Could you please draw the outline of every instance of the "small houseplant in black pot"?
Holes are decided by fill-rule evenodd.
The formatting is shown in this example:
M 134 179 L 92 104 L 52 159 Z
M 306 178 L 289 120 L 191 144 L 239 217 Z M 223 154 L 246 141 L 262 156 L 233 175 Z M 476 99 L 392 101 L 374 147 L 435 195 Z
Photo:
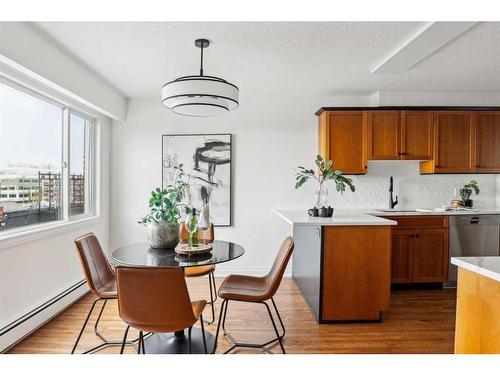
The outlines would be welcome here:
M 342 175 L 342 171 L 333 169 L 333 160 L 325 160 L 319 155 L 317 155 L 315 163 L 319 170 L 317 173 L 312 169 L 307 169 L 301 166 L 297 167 L 295 188 L 298 189 L 307 181 L 312 178 L 318 182 L 315 198 L 315 208 L 320 209 L 323 204 L 324 206 L 324 199 L 325 195 L 323 189 L 325 190 L 324 183 L 328 181 L 334 181 L 338 192 L 343 193 L 347 187 L 353 192 L 356 190 L 351 178 L 348 178 Z M 328 216 L 331 216 L 332 211 Z
M 473 206 L 473 201 L 471 197 L 474 192 L 476 196 L 479 194 L 480 190 L 478 186 L 478 184 L 476 180 L 471 180 L 470 182 L 465 185 L 461 188 L 460 189 L 460 195 L 464 203 L 464 206 L 472 208 Z

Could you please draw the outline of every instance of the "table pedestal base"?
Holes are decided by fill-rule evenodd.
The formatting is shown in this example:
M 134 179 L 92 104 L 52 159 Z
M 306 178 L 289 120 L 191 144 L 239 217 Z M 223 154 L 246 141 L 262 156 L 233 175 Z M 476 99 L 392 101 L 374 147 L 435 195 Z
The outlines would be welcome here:
M 155 333 L 145 338 L 145 350 L 146 354 L 188 354 L 188 342 L 187 329 L 184 336 L 173 333 Z M 202 330 L 198 328 L 192 328 L 191 352 L 194 354 L 204 354 L 205 352 L 203 342 Z M 205 330 L 205 335 L 208 353 L 211 354 L 214 348 L 215 338 L 208 330 Z

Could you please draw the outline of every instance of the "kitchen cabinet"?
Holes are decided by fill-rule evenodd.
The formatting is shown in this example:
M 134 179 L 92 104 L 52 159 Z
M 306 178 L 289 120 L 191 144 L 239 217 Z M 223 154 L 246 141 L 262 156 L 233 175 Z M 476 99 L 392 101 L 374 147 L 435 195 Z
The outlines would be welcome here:
M 392 239 L 391 274 L 391 281 L 393 284 L 404 283 L 417 283 L 444 282 L 448 280 L 448 218 L 444 216 L 438 216 L 416 217 L 391 217 L 390 219 L 398 222 L 398 226 L 393 230 Z
M 427 160 L 432 159 L 433 143 L 433 120 L 432 111 L 367 111 L 368 151 L 368 160 Z
M 476 170 L 475 157 L 475 151 L 474 112 L 468 111 L 436 111 L 434 115 L 434 165 L 432 169 L 433 173 L 474 173 Z
M 333 160 L 334 164 L 334 169 L 339 169 L 345 174 L 365 174 L 367 166 L 365 144 L 366 130 L 365 113 L 362 111 L 328 111 L 321 114 L 319 122 L 319 154 L 327 160 Z
M 419 108 L 411 107 L 392 107 L 377 109 L 359 107 L 337 110 L 332 108 L 319 110 L 319 154 L 334 161 L 334 167 L 341 170 L 346 174 L 367 174 L 367 160 L 420 160 L 420 174 L 471 173 L 500 173 L 500 110 L 465 108 L 461 111 L 456 108 L 428 107 Z
M 368 160 L 395 160 L 400 159 L 400 111 L 382 111 L 367 111 L 367 127 L 368 135 L 367 139 L 368 145 Z
M 448 229 L 421 229 L 416 231 L 412 239 L 412 282 L 416 283 L 435 282 L 444 282 L 448 280 Z
M 500 112 L 491 111 L 491 112 L 482 111 L 475 113 L 475 129 L 476 151 L 476 172 L 481 173 L 500 173 Z
M 392 237 L 391 275 L 391 283 L 411 283 L 412 279 L 412 262 L 413 264 L 411 249 L 411 242 L 413 234 L 413 231 L 409 230 L 394 230 Z
M 433 138 L 434 134 L 433 129 L 433 111 L 401 111 L 401 150 L 400 155 L 402 160 L 431 160 L 433 157 Z

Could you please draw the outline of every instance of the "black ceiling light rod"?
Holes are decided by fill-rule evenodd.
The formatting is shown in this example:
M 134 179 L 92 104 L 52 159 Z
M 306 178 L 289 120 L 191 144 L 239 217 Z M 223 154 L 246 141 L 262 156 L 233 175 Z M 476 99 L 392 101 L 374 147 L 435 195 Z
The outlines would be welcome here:
M 195 42 L 195 46 L 201 49 L 201 57 L 200 72 L 200 76 L 203 76 L 203 54 L 204 48 L 210 47 L 209 46 L 209 40 L 205 39 L 197 39 Z

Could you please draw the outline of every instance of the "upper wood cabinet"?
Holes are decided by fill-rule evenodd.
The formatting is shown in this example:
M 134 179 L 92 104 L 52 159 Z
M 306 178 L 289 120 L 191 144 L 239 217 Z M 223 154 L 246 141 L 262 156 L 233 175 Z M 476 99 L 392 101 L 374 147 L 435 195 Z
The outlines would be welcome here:
M 476 150 L 476 171 L 482 173 L 500 173 L 500 112 L 475 112 L 475 128 Z
M 398 110 L 393 108 L 374 110 L 367 109 L 324 110 L 320 111 L 319 140 L 319 153 L 326 158 L 334 160 L 334 167 L 341 170 L 346 174 L 365 174 L 367 170 L 367 160 L 420 160 L 420 173 L 426 174 L 451 173 L 500 173 L 500 111 L 482 110 L 456 110 L 452 108 L 444 110 L 436 107 L 435 111 L 429 108 L 417 109 L 404 109 Z
M 401 159 L 406 160 L 430 160 L 433 156 L 433 111 L 401 111 Z
M 433 122 L 432 111 L 367 111 L 367 122 L 368 160 L 428 160 L 432 159 L 433 144 Z
M 326 159 L 334 160 L 333 168 L 341 170 L 344 174 L 366 174 L 366 160 L 365 143 L 366 145 L 365 115 L 363 111 L 333 111 L 331 112 L 323 112 L 320 117 L 319 128 L 319 153 Z
M 367 139 L 368 143 L 368 160 L 394 160 L 400 158 L 400 111 L 367 111 L 367 127 L 368 135 Z
M 475 172 L 476 166 L 475 162 L 474 121 L 474 113 L 467 111 L 436 111 L 434 117 L 434 140 L 435 144 L 434 157 L 434 173 L 468 173 Z

